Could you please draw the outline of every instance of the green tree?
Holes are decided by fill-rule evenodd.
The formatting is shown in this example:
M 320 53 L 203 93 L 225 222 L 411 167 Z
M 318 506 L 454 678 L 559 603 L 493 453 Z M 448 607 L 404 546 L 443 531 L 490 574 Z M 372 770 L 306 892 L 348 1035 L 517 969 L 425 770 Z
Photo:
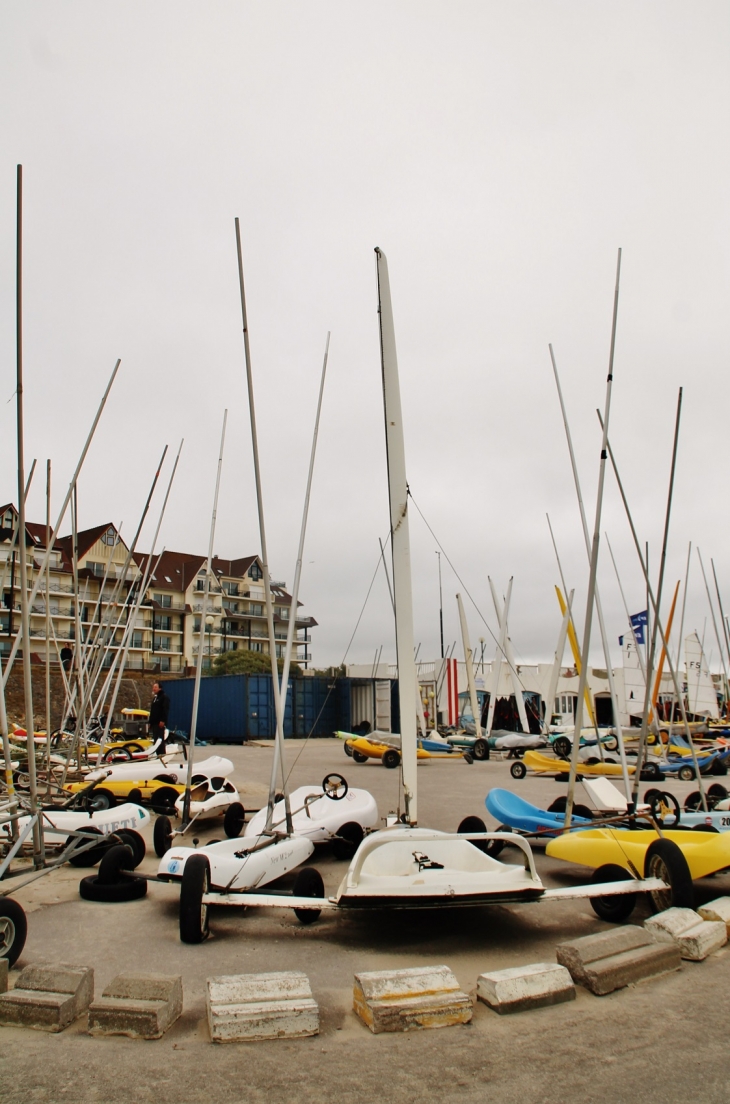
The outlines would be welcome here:
M 248 649 L 238 649 L 233 651 L 228 651 L 215 656 L 212 666 L 211 674 L 215 676 L 231 674 L 270 674 L 271 670 L 270 658 L 268 654 L 252 651 Z M 296 677 L 301 674 L 301 666 L 293 660 L 290 665 L 290 675 Z M 283 659 L 278 657 L 277 661 L 279 673 L 283 671 Z

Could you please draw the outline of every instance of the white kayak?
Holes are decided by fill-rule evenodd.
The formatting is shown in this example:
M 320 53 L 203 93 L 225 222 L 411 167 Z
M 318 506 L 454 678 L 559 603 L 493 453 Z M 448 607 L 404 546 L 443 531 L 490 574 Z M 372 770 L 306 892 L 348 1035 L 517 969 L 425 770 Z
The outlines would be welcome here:
M 150 823 L 151 819 L 149 811 L 134 803 L 125 803 L 114 808 L 91 812 L 80 810 L 49 809 L 43 811 L 44 837 L 47 844 L 57 845 L 65 843 L 70 832 L 94 827 L 101 835 L 109 835 L 124 829 L 140 832 Z M 11 838 L 10 823 L 0 825 L 0 839 L 8 840 Z M 18 829 L 21 834 L 30 821 L 30 817 L 26 816 L 18 819 Z
M 315 846 L 308 838 L 301 836 L 286 838 L 271 836 L 256 836 L 243 839 L 228 839 L 196 848 L 174 846 L 161 858 L 158 869 L 158 877 L 165 881 L 181 881 L 187 860 L 194 855 L 202 855 L 209 861 L 211 887 L 228 890 L 250 890 L 271 882 L 295 869 L 307 860 L 313 852 Z
M 292 826 L 294 834 L 304 836 L 316 843 L 328 841 L 346 825 L 353 823 L 360 826 L 363 831 L 376 827 L 378 822 L 378 811 L 376 801 L 367 790 L 348 788 L 342 797 L 323 792 L 321 785 L 297 787 L 290 795 L 290 806 L 292 814 Z M 264 807 L 256 813 L 246 827 L 245 838 L 259 835 L 264 830 L 268 809 Z M 286 831 L 285 804 L 279 800 L 274 811 L 272 830 Z
M 158 779 L 183 786 L 187 780 L 188 765 L 182 756 L 168 756 L 163 758 L 110 764 L 91 772 L 85 777 L 90 781 L 106 779 L 110 781 L 139 781 Z M 204 776 L 208 778 L 226 778 L 233 772 L 234 766 L 232 760 L 216 755 L 194 763 L 193 777 Z

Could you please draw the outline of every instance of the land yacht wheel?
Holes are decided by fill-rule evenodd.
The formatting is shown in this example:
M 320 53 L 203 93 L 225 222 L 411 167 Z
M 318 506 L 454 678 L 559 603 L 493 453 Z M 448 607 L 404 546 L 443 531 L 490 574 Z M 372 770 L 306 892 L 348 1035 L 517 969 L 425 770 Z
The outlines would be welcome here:
M 610 735 L 604 739 L 603 744 L 605 749 L 611 752 L 618 750 L 618 740 L 616 735 Z
M 685 799 L 684 808 L 686 812 L 692 812 L 699 811 L 702 807 L 702 803 L 700 791 L 696 790 L 691 792 Z M 708 801 L 708 807 L 711 807 L 711 803 L 709 799 L 710 795 L 708 791 L 707 795 Z M 656 793 L 659 791 L 647 791 L 647 793 Z M 649 801 L 648 797 L 645 794 L 645 801 Z
M 468 816 L 461 821 L 457 829 L 457 834 L 461 835 L 471 833 L 483 833 L 487 831 L 486 823 L 479 817 L 475 816 Z M 504 845 L 501 841 L 473 840 L 468 841 L 475 847 L 484 853 L 491 854 L 495 858 Z M 497 843 L 498 847 L 496 851 L 490 851 L 488 846 L 492 843 Z
M 632 893 L 609 896 L 603 896 L 589 899 L 591 906 L 598 917 L 606 922 L 621 923 L 628 919 L 636 906 L 637 895 Z M 630 875 L 625 869 L 616 864 L 605 864 L 596 870 L 591 879 L 591 884 L 603 884 L 614 881 L 625 881 L 629 879 Z
M 23 909 L 18 903 L 9 897 L 0 899 L 0 958 L 7 959 L 9 966 L 13 966 L 23 949 L 27 935 L 27 920 Z
M 348 784 L 344 777 L 336 773 L 330 773 L 322 780 L 322 788 L 325 795 L 333 800 L 342 800 L 348 794 Z
M 717 783 L 713 783 L 708 789 L 707 796 L 714 799 L 715 803 L 720 800 L 724 800 L 728 795 L 728 790 L 723 784 Z
M 150 804 L 152 808 L 156 813 L 166 815 L 174 815 L 175 811 L 175 806 L 178 796 L 178 791 L 169 786 L 164 786 L 154 792 L 150 799 Z
M 356 749 L 352 749 L 352 757 L 354 762 L 358 764 L 362 764 L 368 762 L 368 756 L 362 753 Z
M 388 749 L 383 753 L 382 760 L 382 765 L 388 769 L 394 769 L 398 767 L 400 763 L 400 755 L 398 751 L 394 749 Z
M 332 852 L 337 859 L 349 861 L 353 857 L 364 837 L 363 827 L 358 822 L 348 822 L 340 827 L 332 840 Z
M 180 941 L 191 944 L 200 943 L 206 939 L 209 933 L 208 905 L 203 902 L 203 896 L 208 893 L 210 886 L 210 867 L 208 859 L 203 855 L 192 855 L 186 860 L 182 877 L 179 910 Z
M 107 750 L 103 755 L 102 760 L 104 763 L 123 762 L 128 762 L 132 760 L 132 753 L 125 747 L 114 747 Z
M 88 796 L 86 801 L 87 807 L 91 812 L 105 811 L 116 806 L 116 797 L 111 791 L 101 788 L 96 788 L 91 791 Z
M 511 776 L 516 779 L 523 779 L 527 773 L 527 768 L 523 762 L 517 760 L 511 765 L 510 772 Z
M 696 777 L 694 767 L 688 765 L 684 765 L 678 769 L 678 778 L 683 781 L 691 781 Z
M 229 806 L 224 815 L 223 826 L 225 834 L 228 838 L 237 838 L 240 834 L 244 826 L 245 820 L 245 811 L 243 805 L 239 802 L 234 802 Z
M 323 898 L 325 894 L 323 880 L 321 875 L 314 867 L 307 867 L 300 870 L 296 877 L 293 890 L 293 896 L 303 897 Z M 299 909 L 295 908 L 294 912 L 301 923 L 307 925 L 316 921 L 321 914 L 321 910 L 313 909 Z
M 572 750 L 572 744 L 570 740 L 567 736 L 558 736 L 553 742 L 552 747 L 557 757 L 566 760 L 571 756 Z
M 694 893 L 692 879 L 688 864 L 681 850 L 673 841 L 663 838 L 653 841 L 646 853 L 644 872 L 646 878 L 661 878 L 667 885 L 669 889 L 650 892 L 649 896 L 654 912 L 660 912 L 672 907 L 694 908 Z
M 344 746 L 345 755 L 351 758 L 353 753 L 353 749 L 347 741 L 345 741 Z
M 173 834 L 171 822 L 167 816 L 162 815 L 157 817 L 154 825 L 153 834 L 153 840 L 156 855 L 161 859 L 172 846 Z
M 479 761 L 484 761 L 489 759 L 490 755 L 490 750 L 487 741 L 483 739 L 477 739 L 472 748 L 472 754 L 474 758 Z
M 121 829 L 115 832 L 113 838 L 118 839 L 121 844 L 125 844 L 131 848 L 134 855 L 134 869 L 138 866 L 144 858 L 146 853 L 146 846 L 143 837 L 137 832 L 130 829 Z
M 79 868 L 90 868 L 99 863 L 107 849 L 107 841 L 103 839 L 100 830 L 92 826 L 83 828 L 83 835 L 75 837 L 74 848 L 69 859 L 70 865 Z M 89 848 L 85 848 L 79 854 L 74 853 L 92 836 L 100 836 L 100 842 Z

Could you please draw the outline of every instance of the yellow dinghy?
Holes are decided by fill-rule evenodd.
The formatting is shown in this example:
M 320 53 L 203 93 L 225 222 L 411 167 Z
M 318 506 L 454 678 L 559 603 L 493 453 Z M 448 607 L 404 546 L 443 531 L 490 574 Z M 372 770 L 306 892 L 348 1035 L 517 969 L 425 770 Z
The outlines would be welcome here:
M 730 866 L 730 833 L 702 832 L 681 829 L 658 832 L 650 830 L 627 830 L 607 828 L 598 828 L 566 833 L 548 843 L 546 850 L 547 856 L 594 868 L 610 864 L 622 867 L 631 872 L 630 862 L 639 874 L 648 876 L 645 871 L 647 854 L 651 845 L 660 839 L 669 840 L 679 848 L 685 858 L 692 880 L 701 878 Z
M 521 761 L 527 768 L 541 774 L 545 773 L 556 774 L 570 771 L 570 765 L 568 761 L 549 757 L 537 751 L 526 751 Z M 622 769 L 620 764 L 600 762 L 589 764 L 580 760 L 577 767 L 579 774 L 589 776 L 593 775 L 622 776 Z M 628 766 L 628 774 L 634 774 L 635 766 Z

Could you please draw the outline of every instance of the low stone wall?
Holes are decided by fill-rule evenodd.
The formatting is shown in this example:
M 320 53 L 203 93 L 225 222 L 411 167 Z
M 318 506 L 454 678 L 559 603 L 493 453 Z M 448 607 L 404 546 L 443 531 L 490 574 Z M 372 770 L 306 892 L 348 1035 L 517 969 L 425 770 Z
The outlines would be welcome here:
M 148 708 L 152 695 L 152 685 L 156 678 L 168 681 L 176 676 L 168 673 L 156 675 L 145 672 L 128 670 L 123 677 L 116 703 L 116 711 L 126 708 Z M 10 725 L 25 726 L 25 702 L 22 664 L 19 658 L 11 670 L 5 692 L 7 713 Z M 45 686 L 45 665 L 32 663 L 34 722 L 36 730 L 45 730 L 46 721 Z M 64 685 L 61 671 L 56 664 L 51 670 L 51 729 L 58 728 L 61 722 L 65 701 Z

